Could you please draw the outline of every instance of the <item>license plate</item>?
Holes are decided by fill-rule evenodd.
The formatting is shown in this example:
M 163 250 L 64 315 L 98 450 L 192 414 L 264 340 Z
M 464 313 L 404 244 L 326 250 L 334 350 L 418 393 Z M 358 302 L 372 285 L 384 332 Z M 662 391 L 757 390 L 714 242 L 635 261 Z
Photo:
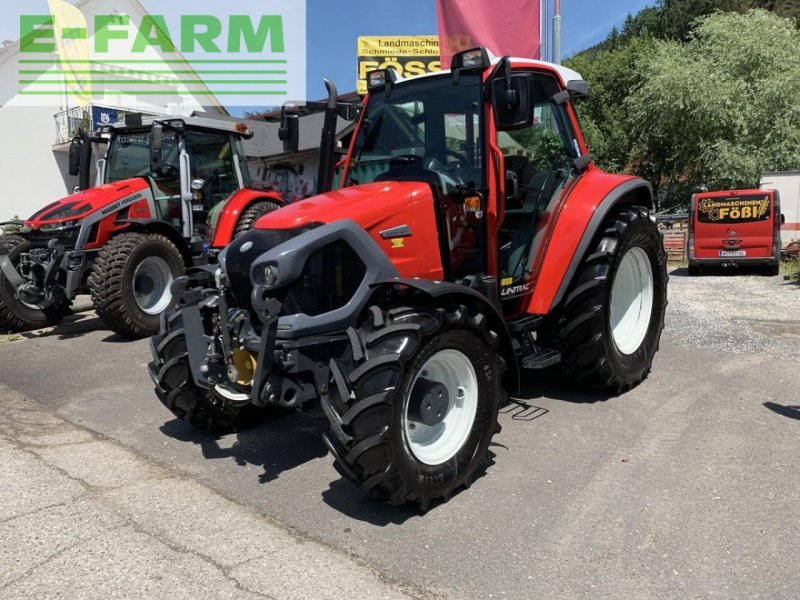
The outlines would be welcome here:
M 743 250 L 733 251 L 723 251 L 718 252 L 720 257 L 744 257 L 748 254 Z

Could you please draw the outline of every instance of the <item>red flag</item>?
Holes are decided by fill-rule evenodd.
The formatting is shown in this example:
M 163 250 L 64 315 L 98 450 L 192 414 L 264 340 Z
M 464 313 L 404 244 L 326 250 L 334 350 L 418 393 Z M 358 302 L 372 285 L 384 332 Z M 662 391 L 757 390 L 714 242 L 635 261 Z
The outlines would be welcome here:
M 480 46 L 486 47 L 497 56 L 509 55 L 524 58 L 540 58 L 541 26 L 541 0 L 437 0 L 438 31 L 442 68 L 448 70 L 452 55 L 461 51 Z

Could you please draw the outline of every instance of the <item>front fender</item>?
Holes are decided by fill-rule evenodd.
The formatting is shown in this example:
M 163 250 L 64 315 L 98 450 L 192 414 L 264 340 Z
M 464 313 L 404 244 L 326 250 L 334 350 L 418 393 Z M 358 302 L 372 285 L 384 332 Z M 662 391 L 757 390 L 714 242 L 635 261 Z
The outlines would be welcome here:
M 486 296 L 476 290 L 463 285 L 445 281 L 437 281 L 415 278 L 394 278 L 389 280 L 379 281 L 372 285 L 375 295 L 382 294 L 385 290 L 399 287 L 407 287 L 421 292 L 428 296 L 437 303 L 457 306 L 464 305 L 479 309 L 487 318 L 491 330 L 498 334 L 500 339 L 498 350 L 505 361 L 507 369 L 503 376 L 505 389 L 514 393 L 519 392 L 520 374 L 510 332 L 501 314 Z

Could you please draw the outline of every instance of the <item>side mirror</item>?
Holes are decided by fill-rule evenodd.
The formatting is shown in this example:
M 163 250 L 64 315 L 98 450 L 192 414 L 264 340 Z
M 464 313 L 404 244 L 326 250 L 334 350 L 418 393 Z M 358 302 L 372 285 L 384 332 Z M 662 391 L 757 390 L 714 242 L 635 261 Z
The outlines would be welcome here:
M 299 117 L 297 114 L 289 113 L 282 109 L 281 124 L 279 131 L 279 138 L 283 143 L 284 152 L 294 154 L 298 152 L 299 146 Z
M 155 122 L 152 126 L 150 137 L 150 155 L 151 171 L 156 172 L 160 165 L 160 159 L 163 137 L 163 127 L 161 123 Z
M 69 149 L 68 164 L 68 172 L 70 176 L 77 176 L 80 172 L 80 167 L 82 147 L 82 141 L 77 137 L 72 139 Z
M 532 90 L 532 75 L 525 73 L 513 74 L 506 78 L 497 78 L 492 83 L 492 100 L 495 124 L 498 131 L 505 131 L 521 129 L 530 127 L 533 123 Z

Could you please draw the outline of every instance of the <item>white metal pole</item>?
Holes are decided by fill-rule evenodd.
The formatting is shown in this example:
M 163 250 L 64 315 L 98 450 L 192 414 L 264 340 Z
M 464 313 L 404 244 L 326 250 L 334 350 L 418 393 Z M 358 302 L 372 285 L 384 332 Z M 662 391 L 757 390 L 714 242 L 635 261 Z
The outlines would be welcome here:
M 555 0 L 555 13 L 553 19 L 553 45 L 552 49 L 553 59 L 553 63 L 557 64 L 561 64 L 562 58 L 562 27 L 560 9 L 560 0 Z
M 541 3 L 541 39 L 541 60 L 546 61 L 548 60 L 548 37 L 549 28 L 548 24 L 549 18 L 549 0 L 542 0 Z

